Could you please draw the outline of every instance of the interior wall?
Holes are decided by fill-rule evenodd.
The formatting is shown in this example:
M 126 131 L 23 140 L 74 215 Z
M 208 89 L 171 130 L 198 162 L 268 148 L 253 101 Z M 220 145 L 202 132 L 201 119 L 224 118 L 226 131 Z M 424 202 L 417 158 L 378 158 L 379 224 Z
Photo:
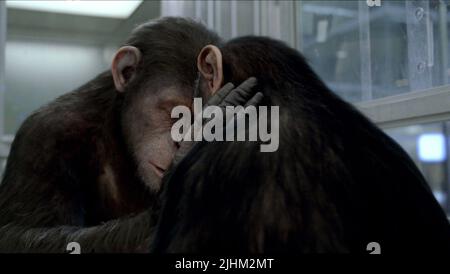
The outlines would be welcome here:
M 1 116 L 4 112 L 4 124 L 5 134 L 12 137 L 25 118 L 33 111 L 57 97 L 74 89 L 90 80 L 103 71 L 108 69 L 114 53 L 136 25 L 160 16 L 160 1 L 144 1 L 129 18 L 123 19 L 53 13 L 8 8 L 6 51 L 6 86 L 3 111 L 0 111 Z M 3 6 L 4 1 L 0 1 Z M 4 128 L 0 124 L 0 129 Z
M 17 128 L 30 113 L 34 110 L 58 96 L 68 92 L 83 84 L 108 68 L 109 64 L 106 60 L 103 47 L 90 45 L 49 41 L 20 39 L 9 39 L 6 43 L 6 68 L 5 117 L 5 134 L 14 134 Z
M 5 1 L 0 1 L 0 136 L 3 136 L 3 99 L 5 88 L 5 50 L 7 22 L 6 13 L 6 5 Z M 0 141 L 0 159 L 2 154 L 2 146 Z

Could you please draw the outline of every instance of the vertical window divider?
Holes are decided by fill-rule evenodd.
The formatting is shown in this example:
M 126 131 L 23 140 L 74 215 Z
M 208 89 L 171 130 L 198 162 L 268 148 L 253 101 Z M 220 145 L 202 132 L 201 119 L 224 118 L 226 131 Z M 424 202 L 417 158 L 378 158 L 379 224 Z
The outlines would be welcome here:
M 6 90 L 5 60 L 6 56 L 6 43 L 7 21 L 7 17 L 6 2 L 1 0 L 0 5 L 0 107 L 3 111 L 0 111 L 0 135 L 3 140 L 4 132 L 4 109 L 5 111 L 4 97 Z
M 370 26 L 370 18 L 369 7 L 365 1 L 359 1 L 358 4 L 359 35 L 360 39 L 360 52 L 361 56 L 360 61 L 361 79 L 362 95 L 362 101 L 372 100 L 373 96 L 372 87 L 371 54 Z

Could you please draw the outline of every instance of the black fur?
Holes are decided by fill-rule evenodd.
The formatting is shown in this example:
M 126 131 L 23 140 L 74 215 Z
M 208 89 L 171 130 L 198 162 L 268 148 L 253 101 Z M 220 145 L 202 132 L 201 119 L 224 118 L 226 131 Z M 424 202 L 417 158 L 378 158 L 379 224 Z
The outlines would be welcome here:
M 250 76 L 257 76 L 259 85 L 257 89 L 266 95 L 263 104 L 280 106 L 280 143 L 278 151 L 271 153 L 260 153 L 258 142 L 222 142 L 200 143 L 165 180 L 163 196 L 164 201 L 152 248 L 154 252 L 209 253 L 258 253 L 262 252 L 299 253 L 350 252 L 365 253 L 368 242 L 379 242 L 382 253 L 406 253 L 450 252 L 450 226 L 443 211 L 433 196 L 425 180 L 412 161 L 399 145 L 350 105 L 331 92 L 307 64 L 299 53 L 280 42 L 266 38 L 246 37 L 230 41 L 222 48 L 225 82 L 231 81 L 236 85 Z

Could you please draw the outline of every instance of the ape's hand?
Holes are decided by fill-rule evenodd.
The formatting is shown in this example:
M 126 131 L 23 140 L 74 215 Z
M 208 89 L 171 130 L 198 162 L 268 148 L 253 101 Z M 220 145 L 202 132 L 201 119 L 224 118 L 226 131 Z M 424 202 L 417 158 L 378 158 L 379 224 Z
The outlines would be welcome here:
M 264 95 L 260 92 L 256 92 L 252 90 L 256 85 L 257 81 L 255 77 L 250 77 L 242 83 L 235 89 L 233 83 L 228 83 L 225 85 L 212 96 L 204 106 L 203 109 L 209 106 L 216 105 L 223 109 L 224 114 L 226 106 L 237 106 L 241 105 L 245 107 L 252 105 L 257 106 L 261 101 Z M 174 157 L 172 164 L 177 165 L 189 152 L 197 142 L 195 141 L 182 141 L 179 148 Z M 202 133 L 193 131 L 197 128 L 201 131 L 201 127 L 193 127 L 192 124 L 187 134 L 191 134 L 191 140 L 194 140 L 194 136 Z M 198 119 L 203 119 L 202 115 L 198 115 L 198 117 L 194 123 L 199 122 Z M 202 124 L 208 122 L 204 120 Z M 226 124 L 230 122 L 226 120 Z
M 231 106 L 246 105 L 244 106 L 253 105 L 257 105 L 261 100 L 263 96 L 260 92 L 255 93 L 252 89 L 256 86 L 258 80 L 254 77 L 250 77 L 239 85 L 236 89 L 232 83 L 228 83 L 225 85 L 212 96 L 205 105 L 204 108 L 208 106 L 215 105 L 224 108 L 227 106 Z

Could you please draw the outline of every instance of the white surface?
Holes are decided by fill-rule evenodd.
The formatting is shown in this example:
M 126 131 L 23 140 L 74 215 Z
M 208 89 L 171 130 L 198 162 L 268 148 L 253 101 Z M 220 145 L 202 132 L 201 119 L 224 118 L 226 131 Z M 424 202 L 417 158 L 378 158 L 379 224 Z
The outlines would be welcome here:
M 419 159 L 423 162 L 441 162 L 446 159 L 446 155 L 445 136 L 439 133 L 431 133 L 433 134 L 427 133 L 429 134 L 423 134 L 418 137 L 418 153 Z
M 115 1 L 85 1 L 80 0 L 74 1 L 75 0 L 45 1 L 34 1 L 12 0 L 7 0 L 7 8 L 13 8 L 31 10 L 48 12 L 95 16 L 102 17 L 125 18 L 129 17 L 143 1 L 141 0 Z

